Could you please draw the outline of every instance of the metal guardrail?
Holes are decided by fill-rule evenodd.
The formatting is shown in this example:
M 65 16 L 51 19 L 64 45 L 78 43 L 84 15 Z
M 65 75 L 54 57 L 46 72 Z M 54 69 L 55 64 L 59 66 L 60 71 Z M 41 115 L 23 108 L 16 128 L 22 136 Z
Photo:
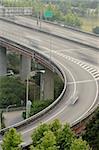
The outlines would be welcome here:
M 62 26 L 62 24 L 63 23 L 54 22 L 43 20 L 45 22 L 51 24 L 56 25 L 60 27 L 63 27 L 68 29 L 82 33 L 92 36 L 99 37 L 99 35 L 94 33 L 88 32 L 86 32 L 80 29 L 78 29 L 75 27 L 73 27 L 66 25 L 63 24 L 65 26 Z
M 8 130 L 8 129 L 13 127 L 17 129 L 19 129 L 19 128 L 24 126 L 38 118 L 43 115 L 55 106 L 61 99 L 65 93 L 67 85 L 66 87 L 66 76 L 62 69 L 58 66 L 57 66 L 51 59 L 49 63 L 49 59 L 45 57 L 45 56 L 34 50 L 35 54 L 36 54 L 35 56 L 36 60 L 38 56 L 44 60 L 47 65 L 49 64 L 50 67 L 54 67 L 54 71 L 59 72 L 60 72 L 64 80 L 64 87 L 62 92 L 58 98 L 50 105 L 46 108 L 33 116 L 25 120 L 13 125 L 8 127 L 1 130 L 0 131 L 1 135 L 2 134 Z M 11 45 L 17 47 L 17 45 L 19 49 L 19 46 L 22 50 L 22 48 L 28 50 L 28 51 L 30 50 L 31 52 L 31 49 L 20 44 L 18 44 L 12 41 L 5 38 L 3 38 L 3 41 L 5 41 L 5 43 L 12 42 L 9 44 L 13 44 Z M 0 36 L 0 40 L 1 42 L 1 38 Z
M 21 24 L 23 23 L 19 23 L 12 20 L 6 18 L 2 18 L 0 17 L 1 20 L 12 23 L 13 24 L 15 24 L 22 27 L 30 29 L 44 33 L 48 35 L 51 35 L 55 37 L 70 41 L 71 42 L 79 44 L 85 46 L 98 50 L 99 50 L 99 47 L 95 46 L 96 45 L 91 45 L 88 43 L 83 42 L 82 40 L 80 41 L 76 39 L 73 39 L 66 37 L 61 36 L 57 34 L 51 33 L 41 28 L 42 29 L 32 27 L 32 26 Z M 86 32 L 85 32 L 85 34 L 91 34 Z M 83 31 L 78 31 L 81 32 Z M 73 30 L 74 30 L 74 29 L 73 28 Z M 93 33 L 93 35 L 94 35 L 94 34 Z M 96 35 L 95 34 L 95 36 L 96 36 Z
M 44 18 L 42 21 L 49 24 L 55 25 L 60 27 L 69 29 L 75 31 L 86 34 L 92 36 L 99 37 L 99 35 L 94 33 L 88 32 L 86 32 L 82 30 L 75 27 L 70 26 L 66 25 L 62 22 L 55 21 L 51 22 L 53 21 L 44 20 Z M 31 17 L 35 20 L 37 20 L 37 18 L 33 17 Z

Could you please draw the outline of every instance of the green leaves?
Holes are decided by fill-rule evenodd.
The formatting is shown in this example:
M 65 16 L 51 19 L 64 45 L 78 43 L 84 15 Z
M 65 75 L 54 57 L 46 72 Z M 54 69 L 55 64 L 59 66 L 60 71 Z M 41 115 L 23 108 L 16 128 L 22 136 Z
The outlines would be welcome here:
M 99 150 L 99 106 L 95 113 L 93 117 L 88 123 L 86 126 L 86 131 L 84 135 L 83 134 L 83 139 L 87 141 L 91 147 L 95 150 Z
M 70 150 L 91 150 L 89 147 L 89 146 L 86 141 L 84 141 L 81 139 L 76 139 L 72 142 Z
M 32 137 L 32 147 L 31 145 L 30 150 L 91 150 L 89 146 L 86 141 L 84 141 L 80 138 L 77 139 L 73 132 L 71 130 L 69 125 L 67 124 L 66 123 L 63 127 L 59 120 L 57 119 L 52 122 L 53 123 L 47 124 L 45 123 L 40 125 L 39 127 L 35 129 L 31 137 Z M 2 148 L 4 150 L 21 150 L 19 146 L 22 142 L 21 135 L 15 131 L 17 130 L 12 128 L 6 133 L 5 134 L 3 139 Z
M 93 28 L 93 32 L 96 34 L 99 34 L 99 26 L 95 26 L 97 27 Z
M 5 108 L 9 105 L 16 104 L 19 106 L 21 105 L 21 100 L 24 99 L 25 91 L 24 84 L 22 83 L 21 82 L 19 79 L 15 79 L 17 78 L 10 76 L 12 77 L 8 76 L 10 77 L 4 77 L 0 78 L 0 106 L 1 108 Z
M 62 149 L 63 150 L 65 149 L 68 150 L 66 149 L 70 150 L 71 144 L 72 142 L 75 138 L 74 134 L 71 130 L 69 125 L 67 124 L 66 123 L 60 131 L 59 130 L 58 137 L 57 144 L 60 148 L 60 150 Z
M 46 124 L 42 124 L 36 129 L 35 130 L 32 135 L 32 137 L 33 145 L 36 146 L 36 145 L 41 143 L 41 138 L 44 137 L 44 132 L 47 132 L 49 130 L 49 126 Z
M 30 116 L 31 116 L 39 112 L 48 106 L 54 101 L 50 100 L 36 100 L 34 101 L 33 101 L 31 109 Z
M 13 128 L 11 129 L 6 133 L 5 134 L 3 139 L 2 148 L 4 150 L 19 150 L 19 143 L 20 145 L 22 141 L 21 136 L 20 134 L 15 131 L 17 130 Z
M 71 26 L 76 27 L 80 27 L 82 23 L 77 15 L 76 15 L 71 12 L 72 13 L 68 13 L 68 14 L 64 16 L 65 24 Z
M 32 136 L 33 146 L 31 146 L 31 150 L 89 150 L 89 147 L 86 141 L 84 141 L 81 139 L 77 139 L 73 132 L 71 130 L 69 125 L 67 124 L 66 123 L 63 127 L 57 118 L 56 120 L 55 120 L 51 123 L 49 125 L 47 124 L 42 124 L 33 132 Z
M 53 148 L 53 145 L 55 149 L 56 141 L 56 137 L 55 137 L 53 132 L 51 131 L 46 131 L 45 133 L 44 131 L 44 136 L 41 140 L 41 143 L 39 147 L 43 147 L 45 149 L 43 150 L 47 150 Z

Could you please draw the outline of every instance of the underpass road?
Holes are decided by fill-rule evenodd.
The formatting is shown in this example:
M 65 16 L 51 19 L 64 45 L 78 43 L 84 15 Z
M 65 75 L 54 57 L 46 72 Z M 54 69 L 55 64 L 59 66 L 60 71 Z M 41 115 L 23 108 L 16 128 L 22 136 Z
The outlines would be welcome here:
M 51 59 L 63 69 L 67 77 L 67 88 L 68 93 L 66 92 L 63 97 L 61 101 L 56 105 L 54 109 L 51 110 L 47 113 L 32 123 L 26 126 L 20 130 L 26 143 L 30 141 L 30 135 L 33 129 L 41 122 L 49 122 L 55 119 L 56 118 L 60 119 L 63 123 L 68 122 L 71 124 L 75 121 L 79 119 L 84 116 L 91 107 L 95 103 L 98 89 L 97 82 L 93 76 L 89 73 L 87 69 L 82 68 L 80 65 L 83 61 L 86 64 L 87 61 L 89 68 L 93 67 L 98 68 L 94 63 L 90 62 L 90 57 L 93 55 L 94 58 L 96 58 L 96 63 L 98 60 L 99 52 L 84 46 L 64 40 L 47 35 L 24 28 L 18 26 L 10 23 L 5 22 L 0 20 L 0 34 L 7 38 L 11 39 L 20 43 L 27 46 L 28 47 L 33 48 L 34 44 L 30 42 L 31 39 L 34 43 L 34 39 L 38 44 L 39 45 L 35 48 L 37 49 L 44 55 L 49 57 L 49 59 Z M 71 99 L 76 92 L 77 90 L 79 97 L 78 102 L 73 105 L 69 103 Z M 86 61 L 82 56 L 83 53 L 84 55 L 86 50 L 86 55 L 84 56 L 89 56 L 89 57 Z M 77 59 L 78 63 L 78 64 L 74 63 L 73 58 L 72 60 L 73 57 Z M 86 81 L 83 83 L 75 83 L 78 81 Z M 75 92 L 74 86 L 76 84 L 76 90 Z M 73 82 L 72 84 L 68 84 L 68 83 Z M 87 81 L 89 80 L 93 81 L 91 82 Z M 84 54 L 83 52 L 84 49 Z M 69 56 L 71 57 L 66 57 Z M 89 66 L 92 65 L 91 67 Z

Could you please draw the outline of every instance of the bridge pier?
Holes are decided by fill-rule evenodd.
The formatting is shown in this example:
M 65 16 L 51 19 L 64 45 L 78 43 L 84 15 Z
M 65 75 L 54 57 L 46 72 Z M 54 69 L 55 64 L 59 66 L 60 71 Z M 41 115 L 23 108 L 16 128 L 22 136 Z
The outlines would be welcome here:
M 54 73 L 51 71 L 47 69 L 45 69 L 45 73 L 41 73 L 40 84 L 40 100 L 54 99 Z
M 6 52 L 6 48 L 5 48 L 1 46 L 0 47 L 0 76 L 1 76 L 7 73 L 7 63 Z
M 31 71 L 31 57 L 26 56 L 22 55 L 20 55 L 20 62 L 21 60 L 20 69 L 20 76 L 22 80 L 25 80 Z

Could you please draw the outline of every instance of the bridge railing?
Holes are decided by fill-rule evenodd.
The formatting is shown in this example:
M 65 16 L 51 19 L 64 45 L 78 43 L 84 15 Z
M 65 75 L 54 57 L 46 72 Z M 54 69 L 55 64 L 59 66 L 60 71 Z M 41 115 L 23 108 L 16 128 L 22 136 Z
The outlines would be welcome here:
M 61 67 L 56 65 L 51 59 L 49 62 L 49 58 L 47 58 L 42 54 L 34 50 L 35 56 L 33 53 L 33 57 L 34 57 L 39 60 L 45 63 L 49 69 L 50 69 L 58 73 L 59 73 L 59 74 L 64 82 L 64 87 L 60 95 L 53 103 L 43 110 L 31 117 L 27 119 L 25 119 L 25 120 L 13 125 L 8 127 L 1 130 L 0 131 L 1 134 L 5 134 L 3 133 L 5 132 L 10 128 L 14 127 L 14 128 L 18 129 L 32 122 L 36 119 L 43 115 L 51 109 L 61 100 L 65 93 L 67 85 L 66 82 L 67 84 L 66 76 L 64 72 L 61 68 Z M 10 42 L 10 44 L 14 47 L 18 47 L 19 49 L 19 47 L 24 50 L 32 52 L 30 51 L 34 51 L 33 50 L 20 44 L 16 44 L 18 43 L 12 41 L 5 38 L 3 38 L 3 43 L 4 41 L 6 45 L 7 44 Z M 0 43 L 2 43 L 2 37 L 0 37 Z M 32 56 L 32 53 L 31 54 Z
M 10 22 L 17 25 L 30 29 L 44 33 L 49 35 L 49 34 L 53 36 L 56 37 L 66 40 L 70 41 L 71 42 L 72 42 L 85 46 L 96 49 L 97 50 L 99 50 L 99 46 L 97 46 L 96 44 L 92 44 L 89 40 L 89 42 L 85 41 L 82 40 L 84 39 L 79 39 L 71 38 L 64 36 L 62 36 L 56 33 L 50 33 L 52 32 L 49 33 L 49 31 L 45 29 L 41 28 L 33 27 L 33 26 L 22 23 L 19 23 L 17 20 L 17 22 L 10 19 L 4 18 L 0 18 L 0 19 L 5 21 Z M 99 37 L 97 35 L 85 32 L 79 30 L 79 32 L 82 32 L 86 34 L 93 35 L 95 37 Z M 69 28 L 72 30 L 75 30 L 71 28 Z M 51 24 L 55 24 L 53 23 L 51 22 Z M 57 25 L 59 26 L 58 23 Z

